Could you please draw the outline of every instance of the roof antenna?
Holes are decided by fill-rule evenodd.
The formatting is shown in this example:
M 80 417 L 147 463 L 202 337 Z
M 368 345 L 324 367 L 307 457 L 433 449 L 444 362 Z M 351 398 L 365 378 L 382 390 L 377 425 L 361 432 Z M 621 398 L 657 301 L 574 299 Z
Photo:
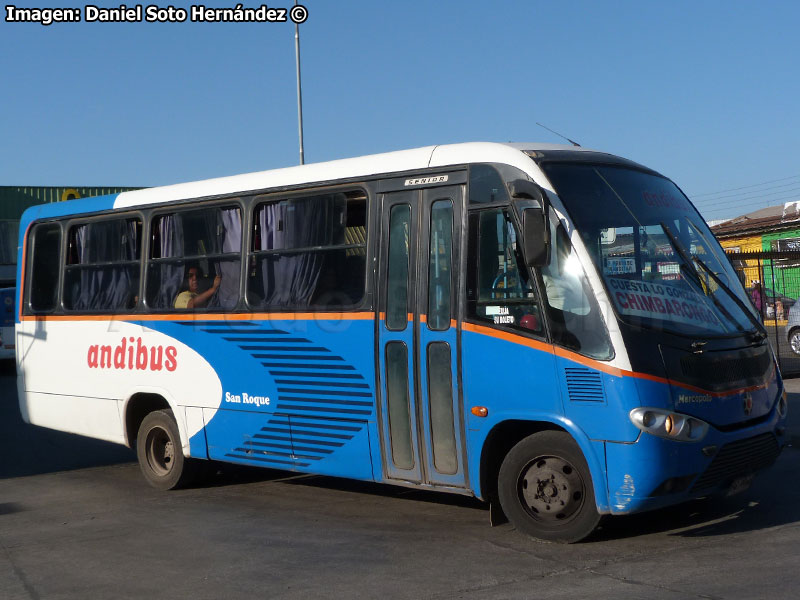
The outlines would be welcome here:
M 581 147 L 580 144 L 565 136 L 560 134 L 557 132 L 549 128 L 538 122 L 536 122 L 536 124 L 545 129 L 566 140 L 576 147 Z

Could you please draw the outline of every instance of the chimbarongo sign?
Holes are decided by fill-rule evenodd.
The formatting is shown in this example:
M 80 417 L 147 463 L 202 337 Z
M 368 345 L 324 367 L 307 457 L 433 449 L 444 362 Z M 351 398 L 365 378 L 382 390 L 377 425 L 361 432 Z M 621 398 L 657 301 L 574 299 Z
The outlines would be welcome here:
M 705 304 L 704 298 L 697 293 L 683 286 L 610 277 L 607 279 L 615 305 L 621 314 L 674 321 L 699 326 L 715 326 L 719 324 L 717 316 Z

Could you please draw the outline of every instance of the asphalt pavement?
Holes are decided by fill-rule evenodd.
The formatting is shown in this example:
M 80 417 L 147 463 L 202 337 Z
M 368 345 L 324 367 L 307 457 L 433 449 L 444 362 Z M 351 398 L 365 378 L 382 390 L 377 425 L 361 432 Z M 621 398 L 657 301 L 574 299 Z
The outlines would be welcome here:
M 789 411 L 787 422 L 787 430 L 793 445 L 796 449 L 800 450 L 800 377 L 784 380 L 785 389 L 788 393 Z
M 548 544 L 527 538 L 508 525 L 490 528 L 487 506 L 471 498 L 334 478 L 225 466 L 199 487 L 162 493 L 146 486 L 131 451 L 115 445 L 23 424 L 17 407 L 12 366 L 0 365 L 0 600 L 186 598 L 197 599 L 310 598 L 451 599 L 607 598 L 622 599 L 793 599 L 798 598 L 800 536 L 800 379 L 788 380 L 791 436 L 797 441 L 741 495 L 732 498 L 696 501 L 662 510 L 609 519 L 587 542 L 574 545 Z

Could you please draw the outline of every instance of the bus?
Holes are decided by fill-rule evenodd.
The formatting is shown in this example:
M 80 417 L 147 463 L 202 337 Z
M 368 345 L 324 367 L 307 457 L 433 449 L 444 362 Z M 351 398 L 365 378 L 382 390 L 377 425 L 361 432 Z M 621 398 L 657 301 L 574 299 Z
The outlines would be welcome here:
M 17 268 L 15 263 L 17 255 L 17 231 L 20 223 L 14 220 L 0 218 L 0 360 L 9 360 L 13 362 L 15 356 L 14 343 L 15 318 L 14 301 L 16 294 L 14 288 L 16 284 L 15 279 Z
M 13 361 L 15 357 L 14 341 L 15 337 L 15 325 L 14 306 L 16 291 L 14 287 L 0 287 L 0 360 L 8 360 Z
M 647 167 L 607 153 L 558 145 L 470 143 L 435 146 L 128 192 L 31 208 L 21 218 L 16 329 L 18 384 L 21 415 L 29 423 L 135 447 L 144 479 L 159 490 L 188 485 L 205 461 L 221 461 L 470 495 L 489 503 L 490 518 L 539 539 L 574 543 L 592 534 L 604 516 L 627 514 L 746 489 L 756 474 L 773 463 L 786 443 L 786 393 L 765 330 L 727 258 L 697 210 L 673 182 Z

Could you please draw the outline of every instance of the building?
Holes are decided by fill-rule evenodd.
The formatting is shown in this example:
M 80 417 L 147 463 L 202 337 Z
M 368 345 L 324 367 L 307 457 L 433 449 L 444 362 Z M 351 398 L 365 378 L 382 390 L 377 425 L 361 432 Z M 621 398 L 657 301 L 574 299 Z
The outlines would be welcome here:
M 732 257 L 732 261 L 742 277 L 745 287 L 750 288 L 758 281 L 768 290 L 767 294 L 776 298 L 783 296 L 793 299 L 800 298 L 800 202 L 790 202 L 785 204 L 761 209 L 729 220 L 710 228 L 728 254 L 747 253 L 748 257 L 742 260 L 737 260 Z M 791 256 L 797 251 L 797 257 Z M 773 253 L 784 253 L 779 256 Z

